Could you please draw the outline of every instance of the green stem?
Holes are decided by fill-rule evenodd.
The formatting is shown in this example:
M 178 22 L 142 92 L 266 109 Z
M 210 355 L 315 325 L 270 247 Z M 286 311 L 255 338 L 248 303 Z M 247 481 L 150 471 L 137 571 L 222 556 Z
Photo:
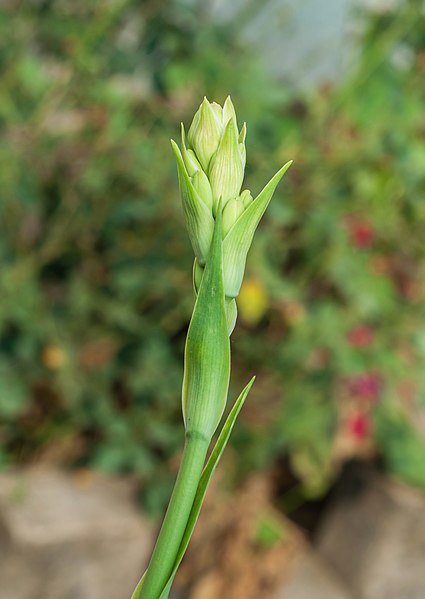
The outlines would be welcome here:
M 143 583 L 139 599 L 159 599 L 161 593 L 171 574 L 180 545 L 192 507 L 197 488 L 204 465 L 210 440 L 198 433 L 186 433 L 185 444 L 180 467 L 174 488 L 164 519 Z

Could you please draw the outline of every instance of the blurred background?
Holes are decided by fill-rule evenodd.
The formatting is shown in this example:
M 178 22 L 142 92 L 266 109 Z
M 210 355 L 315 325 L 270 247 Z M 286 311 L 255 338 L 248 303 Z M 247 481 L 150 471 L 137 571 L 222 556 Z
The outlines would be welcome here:
M 219 484 L 228 494 L 218 521 L 225 520 L 226 507 L 242 493 L 236 512 L 259 502 L 265 515 L 256 529 L 255 543 L 267 553 L 301 535 L 314 543 L 328 511 L 338 511 L 343 495 L 378 494 L 377 514 L 387 505 L 419 505 L 416 520 L 424 517 L 425 459 L 425 6 L 422 1 L 288 0 L 253 1 L 137 0 L 3 0 L 0 9 L 0 117 L 2 142 L 0 146 L 0 457 L 4 527 L 9 546 L 21 542 L 20 512 L 31 488 L 38 498 L 31 509 L 45 509 L 48 485 L 61 487 L 47 516 L 59 510 L 57 523 L 73 517 L 73 505 L 100 485 L 99 504 L 124 480 L 132 480 L 131 501 L 153 527 L 169 499 L 182 445 L 180 394 L 185 337 L 193 303 L 191 279 L 192 251 L 184 226 L 170 137 L 177 139 L 181 120 L 188 125 L 203 96 L 221 103 L 231 94 L 240 122 L 248 122 L 246 187 L 255 193 L 286 160 L 295 162 L 279 187 L 254 241 L 239 302 L 239 322 L 232 338 L 233 358 L 231 399 L 255 372 L 258 379 L 235 429 Z M 353 597 L 381 597 L 375 585 L 370 593 L 347 575 L 339 571 Z M 425 579 L 415 578 L 414 587 L 385 597 L 423 598 Z M 182 573 L 182 584 L 192 585 L 183 597 L 215 597 L 219 591 L 192 589 L 194 581 Z M 77 594 L 52 591 L 52 597 L 98 598 L 81 586 Z M 352 521 L 376 522 L 372 499 L 363 512 Z M 268 586 L 262 581 L 255 596 L 278 597 Z M 33 597 L 12 586 L 4 598 Z M 214 567 L 192 564 L 197 577 Z M 251 595 L 219 590 L 224 599 Z M 42 523 L 30 541 L 39 547 Z M 128 574 L 134 584 L 143 563 Z M 344 563 L 351 563 L 358 550 L 353 546 Z M 25 568 L 39 562 L 32 552 Z M 350 535 L 342 515 L 342 535 Z M 69 476 L 72 500 L 65 497 Z M 419 543 L 425 548 L 425 523 Z M 66 508 L 58 508 L 63 491 Z

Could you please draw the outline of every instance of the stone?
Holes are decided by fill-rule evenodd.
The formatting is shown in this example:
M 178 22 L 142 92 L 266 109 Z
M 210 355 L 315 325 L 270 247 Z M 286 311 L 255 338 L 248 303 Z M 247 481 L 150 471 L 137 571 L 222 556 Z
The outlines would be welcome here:
M 241 599 L 275 599 L 276 589 L 280 588 L 295 554 L 302 543 L 301 534 L 273 505 L 271 498 L 271 478 L 258 473 L 249 477 L 239 489 L 231 494 L 225 488 L 221 488 L 219 476 L 215 479 L 206 499 L 203 509 L 185 558 L 175 580 L 175 591 L 185 599 Z
M 384 478 L 376 474 L 363 471 L 342 486 L 336 496 L 334 505 L 330 509 L 318 535 L 318 550 L 323 557 L 354 592 L 363 599 L 422 599 L 425 595 L 425 570 L 423 563 L 425 552 L 425 494 Z
M 282 588 L 276 595 L 276 599 L 354 599 L 354 597 L 337 577 L 335 573 L 329 567 L 316 553 L 312 548 L 307 548 L 298 555 Z
M 71 475 L 54 470 L 37 468 L 18 473 L 0 474 L 0 599 L 110 599 L 129 599 L 135 586 L 145 567 L 154 541 L 153 528 L 142 516 L 134 499 L 134 484 L 125 478 L 108 477 L 86 471 Z

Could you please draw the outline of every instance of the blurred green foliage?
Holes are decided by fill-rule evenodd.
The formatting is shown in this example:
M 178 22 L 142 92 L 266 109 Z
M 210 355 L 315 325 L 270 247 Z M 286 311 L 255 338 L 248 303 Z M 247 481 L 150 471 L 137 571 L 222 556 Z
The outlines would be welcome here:
M 0 119 L 3 138 L 0 148 L 0 291 L 0 463 L 8 465 L 38 458 L 139 474 L 147 507 L 158 508 L 168 496 L 174 470 L 173 459 L 182 443 L 180 395 L 184 339 L 192 307 L 191 274 L 192 253 L 184 227 L 169 136 L 178 137 L 179 121 L 188 121 L 204 94 L 221 102 L 230 92 L 240 116 L 249 123 L 247 187 L 254 190 L 288 159 L 296 161 L 278 191 L 252 251 L 239 304 L 240 320 L 233 340 L 235 390 L 257 372 L 258 380 L 234 436 L 241 471 L 272 464 L 277 457 L 287 455 L 307 494 L 323 493 L 347 458 L 381 456 L 389 471 L 409 482 L 425 487 L 425 200 L 425 86 L 425 28 L 420 1 L 410 0 L 397 10 L 363 15 L 358 66 L 337 86 L 295 93 L 290 82 L 276 82 L 260 62 L 258 51 L 234 35 L 243 20 L 252 18 L 254 4 L 234 21 L 214 25 L 200 3 L 117 0 L 91 3 L 42 0 L 30 3 L 7 2 L 0 10 Z

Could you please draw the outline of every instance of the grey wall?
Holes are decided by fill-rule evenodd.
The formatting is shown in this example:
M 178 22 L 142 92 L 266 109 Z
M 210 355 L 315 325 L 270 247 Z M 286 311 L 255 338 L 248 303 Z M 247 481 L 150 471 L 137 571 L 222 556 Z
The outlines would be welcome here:
M 297 87 L 305 87 L 317 82 L 332 80 L 338 80 L 355 61 L 355 34 L 360 24 L 355 16 L 355 9 L 362 5 L 381 10 L 396 5 L 398 0 L 206 0 L 203 4 L 210 18 L 217 21 L 225 21 L 243 13 L 250 5 L 253 16 L 243 23 L 239 34 L 256 46 L 275 75 L 279 77 L 289 77 Z M 191 4 L 199 3 L 199 0 L 186 0 Z

